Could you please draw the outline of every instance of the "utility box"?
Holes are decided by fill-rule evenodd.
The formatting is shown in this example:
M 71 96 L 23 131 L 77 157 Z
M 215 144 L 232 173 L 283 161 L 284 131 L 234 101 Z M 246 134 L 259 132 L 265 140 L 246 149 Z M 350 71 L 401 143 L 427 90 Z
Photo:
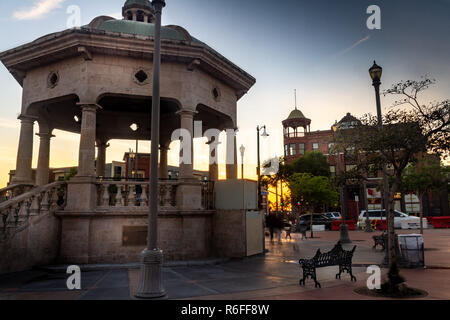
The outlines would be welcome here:
M 257 195 L 257 182 L 248 180 L 223 180 L 215 182 L 215 205 L 217 210 L 258 210 Z

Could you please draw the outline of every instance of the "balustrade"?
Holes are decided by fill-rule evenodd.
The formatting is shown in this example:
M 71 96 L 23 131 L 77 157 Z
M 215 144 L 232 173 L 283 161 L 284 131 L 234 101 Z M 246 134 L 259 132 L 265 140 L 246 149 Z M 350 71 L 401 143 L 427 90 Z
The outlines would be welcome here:
M 140 181 L 99 181 L 97 185 L 99 197 L 98 206 L 101 207 L 145 207 L 149 205 L 148 201 L 149 197 L 149 183 Z M 178 183 L 177 181 L 164 180 L 159 182 L 158 199 L 160 207 L 169 209 L 176 207 L 176 190 Z
M 66 203 L 67 185 L 63 182 L 57 182 L 44 186 L 35 188 L 12 199 L 0 203 L 0 241 L 4 240 L 15 231 L 26 226 L 30 218 L 59 210 L 63 210 Z

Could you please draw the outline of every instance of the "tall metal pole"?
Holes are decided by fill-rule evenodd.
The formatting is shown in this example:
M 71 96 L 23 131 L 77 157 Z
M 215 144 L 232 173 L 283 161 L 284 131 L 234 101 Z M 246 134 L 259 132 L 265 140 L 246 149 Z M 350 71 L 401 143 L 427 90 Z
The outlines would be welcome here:
M 347 217 L 347 205 L 344 187 L 341 185 L 339 186 L 340 196 L 341 208 L 342 218 L 342 222 L 340 226 L 340 242 L 343 243 L 351 243 L 351 241 L 349 237 L 348 226 L 346 223 Z M 340 151 L 341 150 L 337 149 L 337 161 L 338 173 L 341 173 L 341 156 Z
M 260 159 L 260 128 L 261 127 L 257 126 L 257 175 L 258 181 L 257 183 L 258 201 L 257 205 L 258 209 L 261 209 L 261 189 L 261 178 Z
M 395 232 L 393 223 L 393 219 L 390 218 L 391 212 L 390 214 L 389 191 L 389 187 L 387 175 L 387 170 L 386 163 L 383 163 L 382 170 L 383 189 L 384 209 L 385 207 L 386 218 L 388 233 L 388 246 L 385 251 L 385 259 L 384 264 L 391 264 L 391 260 L 396 257 L 391 257 L 390 253 L 390 249 L 395 241 Z M 377 111 L 378 125 L 379 130 L 381 130 L 383 126 L 382 117 L 380 95 L 380 90 L 379 90 L 381 83 L 380 79 L 374 79 L 373 84 L 375 91 Z
M 146 299 L 158 299 L 166 297 L 166 293 L 164 289 L 162 276 L 163 254 L 162 250 L 158 249 L 157 242 L 158 192 L 158 156 L 159 142 L 160 120 L 160 75 L 161 53 L 161 21 L 162 9 L 165 5 L 165 0 L 153 0 L 152 3 L 155 13 L 155 29 L 154 42 L 153 65 L 153 85 L 151 127 L 151 156 L 150 179 L 149 214 L 148 239 L 147 248 L 142 252 L 141 259 L 141 271 L 139 284 L 135 297 Z

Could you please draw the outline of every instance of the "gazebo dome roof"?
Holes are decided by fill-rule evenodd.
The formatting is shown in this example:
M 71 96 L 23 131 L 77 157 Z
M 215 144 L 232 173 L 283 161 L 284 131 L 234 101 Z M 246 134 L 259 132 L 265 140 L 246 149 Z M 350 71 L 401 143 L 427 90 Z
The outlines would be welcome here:
M 145 36 L 154 37 L 155 29 L 155 25 L 151 23 L 147 23 L 129 20 L 114 20 L 112 19 L 101 22 L 95 29 L 104 31 Z M 194 40 L 186 30 L 180 27 L 176 26 L 162 26 L 161 29 L 161 39 L 184 41 L 190 41 Z
M 288 118 L 286 119 L 301 119 L 306 118 L 303 113 L 299 110 L 298 109 L 294 109 L 290 114 Z

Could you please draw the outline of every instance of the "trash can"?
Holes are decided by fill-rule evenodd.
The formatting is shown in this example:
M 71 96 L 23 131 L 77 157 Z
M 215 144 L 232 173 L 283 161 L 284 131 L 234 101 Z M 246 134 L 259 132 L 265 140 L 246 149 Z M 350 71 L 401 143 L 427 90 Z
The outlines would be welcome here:
M 425 266 L 424 261 L 424 242 L 422 234 L 404 234 L 402 235 L 398 235 L 398 241 L 401 257 L 401 265 L 406 268 L 422 268 Z

